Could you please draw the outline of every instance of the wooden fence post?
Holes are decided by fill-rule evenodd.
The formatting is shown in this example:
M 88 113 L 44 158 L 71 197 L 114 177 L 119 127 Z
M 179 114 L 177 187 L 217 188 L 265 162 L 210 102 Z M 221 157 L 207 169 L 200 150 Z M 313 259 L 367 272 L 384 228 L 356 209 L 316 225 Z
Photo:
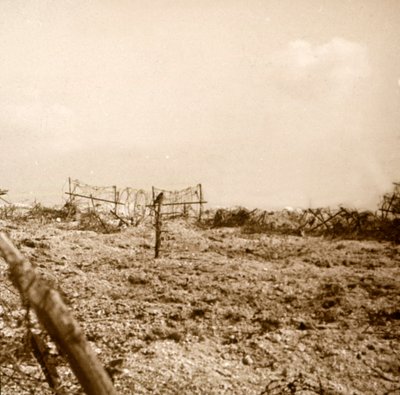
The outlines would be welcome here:
M 113 186 L 114 192 L 114 211 L 117 212 L 118 206 L 118 194 L 117 187 L 115 186 Z
M 202 218 L 203 208 L 203 199 L 202 184 L 199 184 L 199 200 L 200 204 L 199 211 L 199 215 L 198 219 L 200 222 Z
M 155 258 L 158 258 L 161 244 L 161 236 L 162 230 L 161 232 L 162 223 L 161 219 L 162 213 L 161 215 L 161 210 L 163 199 L 163 193 L 160 193 L 157 197 L 153 202 L 154 209 L 155 215 L 155 224 L 154 222 L 155 230 Z
M 37 274 L 29 261 L 25 259 L 4 233 L 0 233 L 0 253 L 9 265 L 11 281 L 18 289 L 21 295 L 34 310 L 39 320 L 43 326 L 65 354 L 72 370 L 78 379 L 87 395 L 117 395 L 112 382 L 84 335 L 83 331 L 62 300 L 58 292 L 47 285 Z
M 68 178 L 69 186 L 69 203 L 72 204 L 72 190 L 71 181 L 71 177 Z

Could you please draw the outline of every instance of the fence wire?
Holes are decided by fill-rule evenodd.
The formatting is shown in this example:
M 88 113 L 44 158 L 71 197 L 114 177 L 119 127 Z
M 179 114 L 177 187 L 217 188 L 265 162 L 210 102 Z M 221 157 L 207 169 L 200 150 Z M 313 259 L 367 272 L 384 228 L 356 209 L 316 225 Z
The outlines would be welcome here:
M 76 180 L 70 180 L 67 193 L 69 197 L 68 201 L 76 206 L 81 210 L 92 210 L 105 213 L 112 211 L 119 216 L 130 219 L 135 225 L 144 220 L 148 212 L 148 207 L 151 203 L 151 194 L 141 189 L 135 189 L 128 187 L 123 189 L 119 189 L 115 186 L 104 186 L 104 187 L 89 185 L 75 179 Z
M 162 213 L 163 215 L 178 216 L 182 215 L 185 216 L 198 216 L 201 214 L 202 206 L 202 193 L 201 186 L 200 184 L 190 187 L 177 191 L 171 191 L 154 187 L 152 191 L 154 201 L 162 192 L 163 196 L 163 204 Z

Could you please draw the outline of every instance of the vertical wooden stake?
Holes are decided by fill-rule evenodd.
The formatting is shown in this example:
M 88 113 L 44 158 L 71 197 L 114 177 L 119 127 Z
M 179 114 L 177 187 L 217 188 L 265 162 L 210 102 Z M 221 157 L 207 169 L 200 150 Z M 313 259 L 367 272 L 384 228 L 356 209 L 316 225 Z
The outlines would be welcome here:
M 73 199 L 72 194 L 71 177 L 68 177 L 69 189 L 69 194 L 68 203 L 67 201 L 68 208 L 67 217 L 71 217 L 70 216 L 73 210 L 72 209 Z
M 163 194 L 161 193 L 153 202 L 154 206 L 155 218 L 155 258 L 159 258 L 159 252 L 161 244 L 161 233 L 162 233 L 161 229 L 162 225 L 161 220 L 161 210 L 163 198 Z
M 68 178 L 69 184 L 69 202 L 71 205 L 72 201 L 72 194 L 71 181 L 71 177 Z
M 115 213 L 117 213 L 118 203 L 118 196 L 117 187 L 115 186 L 113 186 L 114 192 L 114 200 L 115 204 L 114 205 L 114 209 Z
M 202 185 L 200 184 L 198 185 L 199 189 L 199 198 L 200 202 L 199 207 L 199 216 L 198 220 L 201 221 L 203 209 L 203 200 Z

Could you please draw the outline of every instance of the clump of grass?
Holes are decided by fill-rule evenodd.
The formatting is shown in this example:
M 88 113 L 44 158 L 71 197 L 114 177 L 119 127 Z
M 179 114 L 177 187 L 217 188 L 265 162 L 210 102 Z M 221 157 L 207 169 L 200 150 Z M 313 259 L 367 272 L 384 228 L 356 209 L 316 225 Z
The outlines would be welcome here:
M 32 208 L 28 210 L 27 215 L 28 219 L 38 219 L 50 221 L 58 218 L 63 219 L 67 218 L 68 212 L 65 208 L 57 209 L 59 208 L 49 207 L 44 206 L 40 203 L 35 203 L 32 207 Z
M 1 207 L 0 208 L 0 219 L 4 220 L 9 219 L 13 219 L 15 216 L 17 212 L 17 207 L 14 205 L 5 205 Z

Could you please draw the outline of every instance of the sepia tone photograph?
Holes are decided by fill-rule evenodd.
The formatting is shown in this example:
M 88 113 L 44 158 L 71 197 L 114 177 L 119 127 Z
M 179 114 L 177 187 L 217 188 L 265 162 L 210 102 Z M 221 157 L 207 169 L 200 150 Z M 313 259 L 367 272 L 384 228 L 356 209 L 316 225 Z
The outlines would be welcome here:
M 400 0 L 0 0 L 0 395 L 243 395 L 400 395 Z

